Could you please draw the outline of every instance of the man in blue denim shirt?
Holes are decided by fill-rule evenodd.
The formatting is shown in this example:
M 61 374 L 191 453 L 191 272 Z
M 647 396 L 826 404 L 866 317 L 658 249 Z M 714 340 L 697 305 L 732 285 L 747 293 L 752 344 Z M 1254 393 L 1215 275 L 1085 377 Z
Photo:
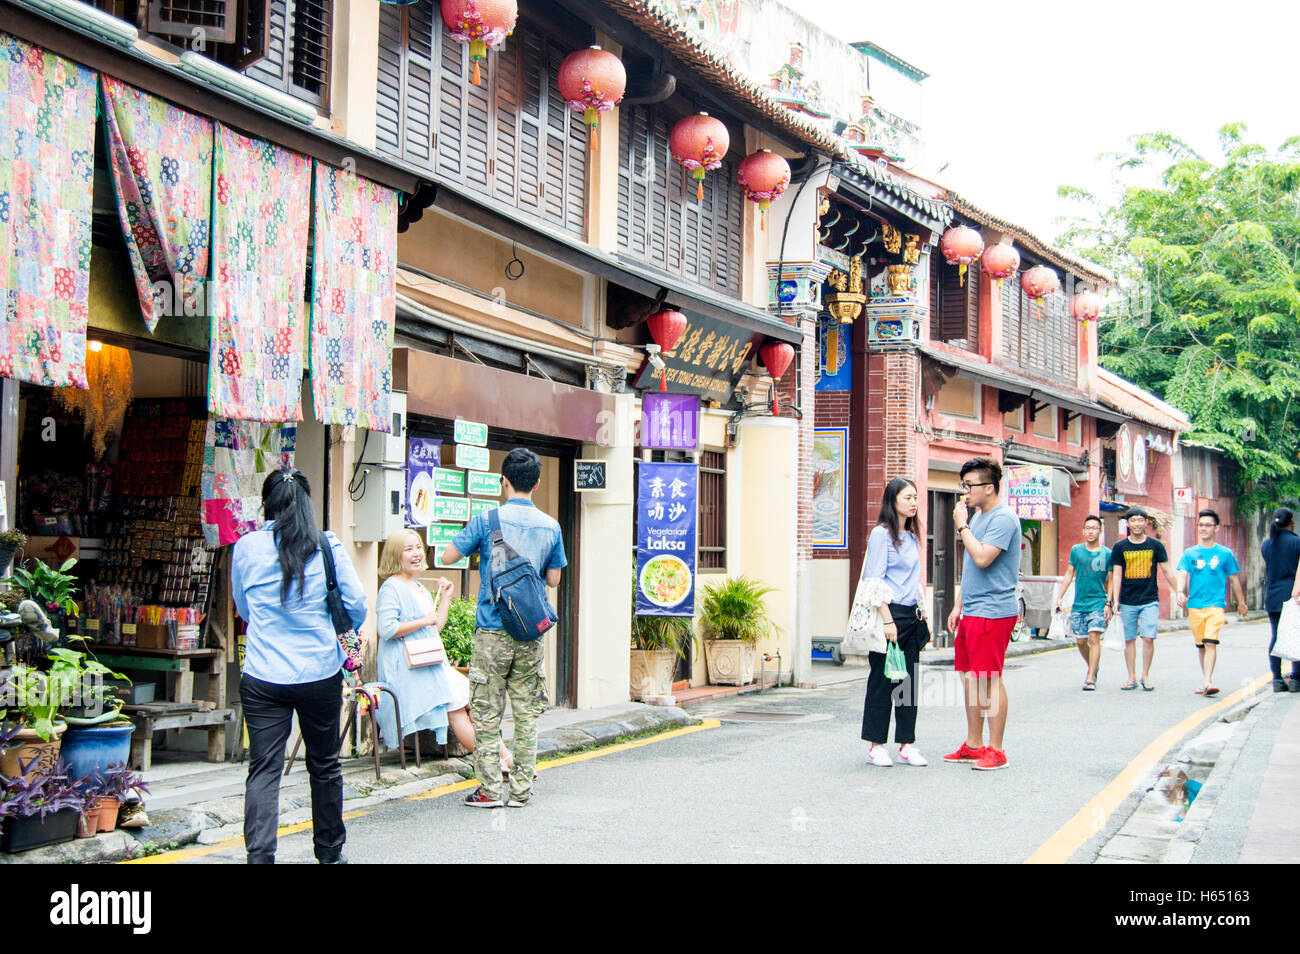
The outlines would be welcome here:
M 478 514 L 439 556 L 444 566 L 476 551 L 480 558 L 480 581 L 473 652 L 469 673 L 472 717 L 475 729 L 475 761 L 479 787 L 464 800 L 471 807 L 501 808 L 503 784 L 499 748 L 504 693 L 509 695 L 514 719 L 513 747 L 514 764 L 507 807 L 525 807 L 531 797 L 537 744 L 537 722 L 547 707 L 544 639 L 518 643 L 505 631 L 492 600 L 490 578 L 492 535 L 487 514 Z M 520 555 L 528 559 L 549 588 L 557 587 L 567 561 L 558 523 L 533 505 L 532 496 L 541 477 L 541 460 L 527 448 L 514 448 L 501 465 L 505 500 L 498 512 L 503 538 Z

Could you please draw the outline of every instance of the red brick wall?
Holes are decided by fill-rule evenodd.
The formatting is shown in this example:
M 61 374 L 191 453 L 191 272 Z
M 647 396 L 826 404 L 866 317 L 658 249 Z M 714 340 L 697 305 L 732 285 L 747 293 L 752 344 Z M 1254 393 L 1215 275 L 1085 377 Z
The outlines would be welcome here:
M 825 391 L 816 393 L 815 427 L 850 427 L 851 401 L 850 392 L 840 392 Z M 848 553 L 843 550 L 812 549 L 813 559 L 847 559 Z M 851 439 L 848 445 L 848 463 L 852 461 L 854 449 Z M 850 477 L 849 507 L 852 507 L 852 486 Z M 851 472 L 851 464 L 847 469 Z

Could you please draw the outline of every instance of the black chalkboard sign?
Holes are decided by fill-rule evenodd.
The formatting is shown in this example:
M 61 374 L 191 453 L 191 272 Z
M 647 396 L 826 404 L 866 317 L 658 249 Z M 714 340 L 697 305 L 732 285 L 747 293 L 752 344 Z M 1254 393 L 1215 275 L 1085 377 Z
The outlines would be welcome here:
M 600 460 L 575 460 L 574 491 L 606 490 L 606 461 Z

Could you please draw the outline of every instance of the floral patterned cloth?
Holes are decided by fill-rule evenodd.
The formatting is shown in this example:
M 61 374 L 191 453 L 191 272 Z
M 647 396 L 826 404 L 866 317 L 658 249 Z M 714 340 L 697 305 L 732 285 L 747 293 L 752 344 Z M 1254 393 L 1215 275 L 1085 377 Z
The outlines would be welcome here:
M 194 317 L 208 315 L 202 289 L 209 263 L 213 137 L 213 122 L 105 75 L 102 84 L 109 158 L 116 186 L 118 207 L 145 324 L 151 334 L 163 315 Z
M 0 376 L 47 386 L 86 388 L 85 353 L 91 247 L 91 222 L 97 78 L 96 72 L 4 33 L 0 33 L 0 292 L 4 306 L 0 338 Z
M 315 163 L 315 204 L 312 331 L 310 355 L 315 416 L 325 424 L 356 425 L 382 432 L 391 431 L 391 374 L 396 297 L 397 192 L 348 172 Z
M 207 425 L 201 481 L 203 533 L 208 544 L 213 547 L 232 543 L 261 524 L 261 489 L 267 474 L 283 466 L 293 466 L 297 425 L 262 424 L 254 422 L 210 419 Z
M 311 160 L 261 140 L 245 137 L 217 123 L 215 138 L 215 189 L 209 408 L 211 417 L 266 422 L 300 421 L 303 338 L 303 304 L 311 187 Z

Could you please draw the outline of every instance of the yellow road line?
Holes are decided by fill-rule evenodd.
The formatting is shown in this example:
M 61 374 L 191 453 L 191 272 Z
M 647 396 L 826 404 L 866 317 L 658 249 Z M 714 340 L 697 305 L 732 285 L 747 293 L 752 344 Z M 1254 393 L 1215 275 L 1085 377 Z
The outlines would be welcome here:
M 538 764 L 536 770 L 540 771 L 604 756 L 719 727 L 721 723 L 713 719 L 705 719 L 698 725 L 665 732 L 649 737 L 545 761 Z M 124 864 L 170 864 L 227 850 L 243 844 L 243 836 L 234 836 L 209 845 L 198 845 L 146 857 L 120 862 Z M 406 797 L 402 801 L 418 801 L 436 798 L 475 787 L 479 783 L 474 778 L 440 786 L 430 791 Z M 305 821 L 277 828 L 277 836 L 281 837 L 311 830 L 312 822 Z M 344 814 L 344 820 L 348 821 L 374 813 L 389 802 L 372 808 L 355 810 Z
M 1141 751 L 1106 787 L 1081 808 L 1079 812 L 1031 855 L 1026 864 L 1065 863 L 1091 838 L 1102 830 L 1110 816 L 1133 790 L 1136 783 L 1151 770 L 1170 749 L 1210 717 L 1235 705 L 1270 681 L 1272 676 L 1263 676 L 1218 702 L 1200 709 L 1163 733 Z

